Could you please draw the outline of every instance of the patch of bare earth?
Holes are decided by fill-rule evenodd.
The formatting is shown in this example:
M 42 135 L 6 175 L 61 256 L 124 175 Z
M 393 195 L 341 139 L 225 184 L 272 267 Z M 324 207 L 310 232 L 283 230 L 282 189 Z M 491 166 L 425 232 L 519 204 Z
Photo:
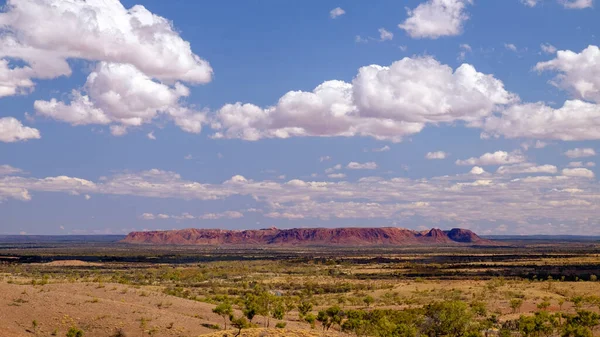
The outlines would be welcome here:
M 197 336 L 217 331 L 206 326 L 223 323 L 223 319 L 212 312 L 214 305 L 167 295 L 152 287 L 142 287 L 138 289 L 131 286 L 115 284 L 81 283 L 62 283 L 37 285 L 0 282 L 0 332 L 1 337 L 49 336 L 54 333 L 58 336 L 64 336 L 72 325 L 84 330 L 86 337 L 107 337 L 121 329 L 129 336 L 145 336 L 152 332 L 154 336 Z M 290 328 L 301 328 L 297 322 L 287 321 Z M 262 323 L 261 318 L 256 318 L 257 322 Z

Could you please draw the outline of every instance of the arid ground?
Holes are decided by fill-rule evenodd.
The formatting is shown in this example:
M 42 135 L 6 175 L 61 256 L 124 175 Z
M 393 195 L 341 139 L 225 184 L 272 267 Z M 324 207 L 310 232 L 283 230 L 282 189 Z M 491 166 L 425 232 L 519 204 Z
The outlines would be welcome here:
M 259 288 L 277 301 L 289 303 L 279 319 L 258 314 L 251 320 L 253 328 L 242 328 L 241 336 L 341 336 L 342 322 L 350 320 L 348 315 L 324 333 L 322 320 L 312 322 L 299 316 L 299 303 L 305 301 L 312 303 L 308 313 L 315 315 L 332 307 L 339 307 L 346 312 L 382 310 L 400 311 L 424 308 L 432 303 L 453 301 L 467 304 L 474 321 L 494 320 L 486 329 L 501 329 L 503 323 L 542 312 L 552 315 L 557 313 L 572 314 L 579 311 L 599 312 L 600 304 L 600 249 L 597 243 L 547 243 L 517 244 L 505 243 L 503 247 L 474 247 L 452 246 L 434 248 L 373 248 L 357 251 L 350 249 L 304 248 L 300 251 L 267 249 L 129 246 L 115 243 L 79 244 L 5 244 L 0 250 L 0 324 L 3 337 L 37 336 L 65 336 L 70 328 L 76 327 L 87 336 L 163 336 L 234 335 L 229 318 L 212 312 L 219 303 L 231 303 L 234 316 L 241 317 L 248 304 L 248 294 Z M 342 335 L 360 335 L 356 330 L 346 330 Z M 593 335 L 599 335 L 599 327 L 590 327 Z

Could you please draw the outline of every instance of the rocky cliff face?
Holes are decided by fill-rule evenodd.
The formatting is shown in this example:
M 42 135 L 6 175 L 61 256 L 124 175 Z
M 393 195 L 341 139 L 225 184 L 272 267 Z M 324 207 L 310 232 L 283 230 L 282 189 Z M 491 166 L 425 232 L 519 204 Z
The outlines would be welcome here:
M 189 229 L 165 231 L 132 232 L 122 241 L 127 243 L 150 244 L 206 245 L 267 245 L 290 246 L 321 246 L 326 245 L 349 246 L 372 246 L 450 244 L 456 243 L 467 244 L 488 244 L 489 241 L 481 238 L 471 231 L 464 229 L 454 229 L 447 231 L 436 229 L 421 232 L 393 227 L 383 228 L 311 228 L 279 229 L 274 228 L 257 230 L 244 230 L 240 231 L 212 229 Z

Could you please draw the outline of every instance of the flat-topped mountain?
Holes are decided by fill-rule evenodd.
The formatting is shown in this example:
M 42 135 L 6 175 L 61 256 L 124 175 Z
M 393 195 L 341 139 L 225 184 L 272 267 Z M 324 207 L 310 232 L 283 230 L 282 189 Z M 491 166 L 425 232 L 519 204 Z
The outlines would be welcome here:
M 456 228 L 448 231 L 433 229 L 426 231 L 417 231 L 393 227 L 385 227 L 381 228 L 305 228 L 283 229 L 272 228 L 255 230 L 188 229 L 160 231 L 132 232 L 121 242 L 143 244 L 212 245 L 268 245 L 291 246 L 321 246 L 326 245 L 349 246 L 407 245 L 454 244 L 490 244 L 489 240 L 483 239 L 469 230 Z

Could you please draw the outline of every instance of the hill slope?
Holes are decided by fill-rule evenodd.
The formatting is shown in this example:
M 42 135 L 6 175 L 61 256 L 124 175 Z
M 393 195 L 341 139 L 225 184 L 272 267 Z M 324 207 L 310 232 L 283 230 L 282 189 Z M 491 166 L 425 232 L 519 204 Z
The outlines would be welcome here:
M 447 231 L 436 229 L 422 232 L 392 227 L 385 227 L 381 228 L 308 228 L 278 229 L 274 228 L 253 230 L 187 229 L 179 230 L 161 231 L 131 232 L 122 242 L 144 244 L 210 245 L 267 245 L 290 246 L 318 246 L 327 245 L 350 246 L 411 245 L 444 244 L 486 244 L 491 242 L 481 238 L 470 230 L 462 229 L 454 229 Z

